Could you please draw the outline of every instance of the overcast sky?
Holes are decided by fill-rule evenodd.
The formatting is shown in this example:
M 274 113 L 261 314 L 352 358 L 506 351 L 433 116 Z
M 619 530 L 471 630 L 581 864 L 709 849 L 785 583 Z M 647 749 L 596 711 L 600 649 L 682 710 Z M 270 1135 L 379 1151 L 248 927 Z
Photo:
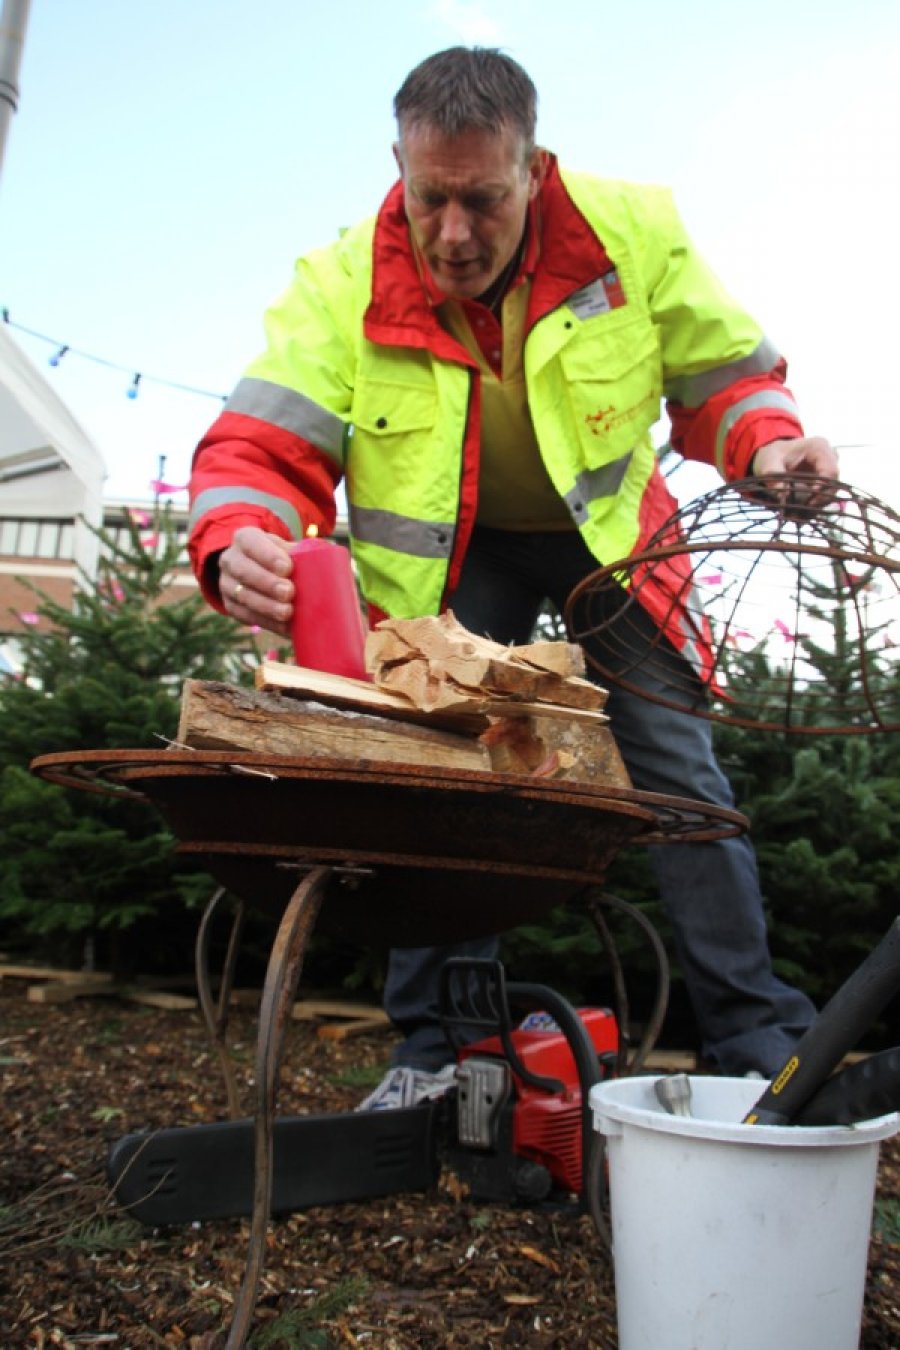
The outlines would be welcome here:
M 755 0 L 751 6 L 696 0 L 607 3 L 601 0 L 342 0 L 77 0 L 33 0 L 20 78 L 20 105 L 9 134 L 0 193 L 0 302 L 13 320 L 74 349 L 51 370 L 52 347 L 14 332 L 94 438 L 107 461 L 109 496 L 147 496 L 163 455 L 169 482 L 186 482 L 192 448 L 247 363 L 260 346 L 262 309 L 288 284 L 295 257 L 376 208 L 393 180 L 391 100 L 407 69 L 431 52 L 456 43 L 498 44 L 526 66 L 540 90 L 539 138 L 572 167 L 671 185 L 690 231 L 724 280 L 784 351 L 808 431 L 829 435 L 842 450 L 842 477 L 900 507 L 897 431 L 900 179 L 900 7 L 895 0 Z M 136 372 L 143 375 L 137 399 L 125 397 Z M 209 392 L 183 394 L 152 377 Z M 77 356 L 79 349 L 124 371 Z

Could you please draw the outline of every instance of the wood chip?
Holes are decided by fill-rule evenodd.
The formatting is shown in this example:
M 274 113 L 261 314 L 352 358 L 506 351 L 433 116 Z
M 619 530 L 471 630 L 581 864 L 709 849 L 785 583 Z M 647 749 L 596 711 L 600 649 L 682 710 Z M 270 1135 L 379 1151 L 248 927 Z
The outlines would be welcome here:
M 558 1263 L 551 1258 L 547 1253 L 533 1246 L 524 1245 L 519 1248 L 520 1253 L 528 1259 L 558 1274 L 560 1270 Z

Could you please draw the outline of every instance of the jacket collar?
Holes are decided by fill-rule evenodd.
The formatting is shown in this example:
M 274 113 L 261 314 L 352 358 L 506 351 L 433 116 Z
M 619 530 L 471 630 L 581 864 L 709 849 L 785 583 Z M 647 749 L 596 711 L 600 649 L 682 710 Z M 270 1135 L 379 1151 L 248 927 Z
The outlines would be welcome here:
M 403 204 L 403 184 L 398 180 L 389 192 L 379 212 L 374 232 L 372 290 L 364 321 L 365 337 L 378 344 L 422 347 L 459 362 L 461 347 L 440 325 L 418 270 Z M 560 177 L 556 157 L 552 156 L 539 198 L 541 230 L 540 250 L 533 277 L 527 324 L 528 328 L 578 290 L 614 267 L 603 245 L 569 197 Z
M 575 205 L 565 187 L 559 172 L 557 160 L 553 155 L 541 192 L 542 230 L 540 259 L 533 280 L 526 331 L 545 315 L 558 307 L 570 296 L 590 283 L 607 274 L 614 266 L 602 241 Z

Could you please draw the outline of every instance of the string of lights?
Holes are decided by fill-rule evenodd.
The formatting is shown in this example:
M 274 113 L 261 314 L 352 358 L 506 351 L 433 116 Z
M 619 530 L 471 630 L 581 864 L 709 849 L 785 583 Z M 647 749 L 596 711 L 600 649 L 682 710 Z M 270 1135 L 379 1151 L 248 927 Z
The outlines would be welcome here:
M 126 390 L 126 397 L 133 400 L 137 398 L 142 383 L 151 383 L 164 387 L 224 402 L 227 396 L 219 393 L 137 371 L 132 367 L 123 365 L 80 349 L 12 320 L 9 309 L 3 308 L 0 315 L 4 324 L 13 330 L 48 344 L 53 350 L 47 362 L 50 366 L 56 368 L 69 354 L 131 377 L 131 381 Z

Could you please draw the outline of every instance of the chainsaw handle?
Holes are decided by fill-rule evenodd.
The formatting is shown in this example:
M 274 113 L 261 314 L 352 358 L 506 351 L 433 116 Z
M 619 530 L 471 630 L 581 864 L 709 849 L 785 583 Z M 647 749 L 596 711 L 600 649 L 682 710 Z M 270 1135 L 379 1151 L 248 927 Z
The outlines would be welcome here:
M 580 1201 L 585 1208 L 590 1209 L 588 1186 L 589 1162 L 594 1144 L 594 1137 L 590 1090 L 603 1079 L 595 1048 L 583 1021 L 574 1007 L 555 991 L 544 985 L 511 981 L 507 986 L 507 992 L 514 1003 L 531 1011 L 546 1010 L 553 1016 L 564 1035 L 573 1056 L 578 1076 L 581 1095 L 582 1168 Z
M 877 946 L 827 1003 L 768 1087 L 744 1118 L 745 1124 L 782 1125 L 791 1123 L 841 1060 L 869 1027 L 882 1009 L 900 989 L 900 919 L 899 915 Z

